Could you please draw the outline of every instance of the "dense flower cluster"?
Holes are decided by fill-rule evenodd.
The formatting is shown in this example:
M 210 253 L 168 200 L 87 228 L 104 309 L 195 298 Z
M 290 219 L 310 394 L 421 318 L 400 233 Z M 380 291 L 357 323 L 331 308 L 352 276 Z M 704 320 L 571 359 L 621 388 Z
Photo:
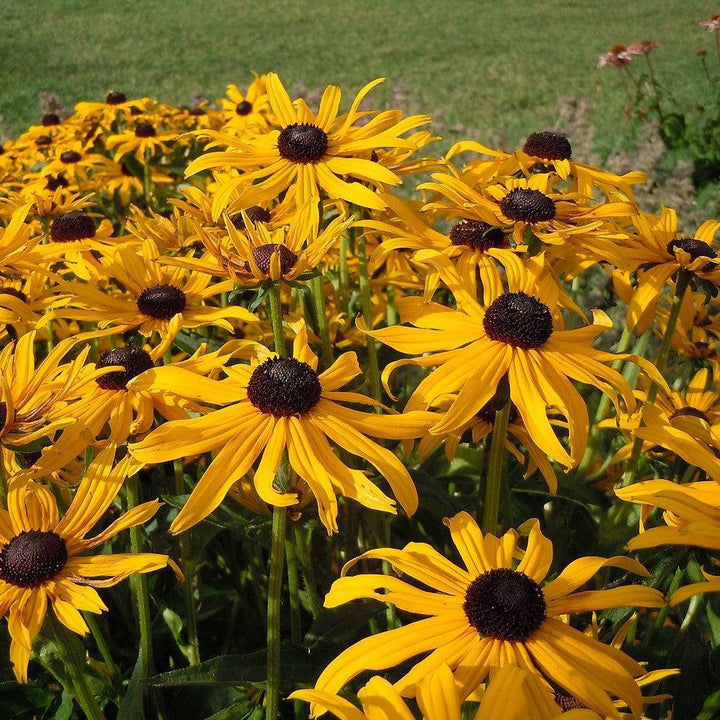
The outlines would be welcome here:
M 302 617 L 320 615 L 309 527 L 324 527 L 335 577 L 325 607 L 370 597 L 389 604 L 387 627 L 351 644 L 316 674 L 316 689 L 296 689 L 294 697 L 343 719 L 412 718 L 413 701 L 427 720 L 459 719 L 464 701 L 482 701 L 476 718 L 639 717 L 664 695 L 643 696 L 640 688 L 672 673 L 652 674 L 625 639 L 659 627 L 666 614 L 666 576 L 630 557 L 568 556 L 553 564 L 554 503 L 596 497 L 595 520 L 626 527 L 633 511 L 642 531 L 627 547 L 694 546 L 720 558 L 719 313 L 714 301 L 720 281 L 715 218 L 688 233 L 672 208 L 650 215 L 633 198 L 643 173 L 613 174 L 574 157 L 571 139 L 551 131 L 535 132 L 514 153 L 461 141 L 442 157 L 424 155 L 434 140 L 427 116 L 365 109 L 373 81 L 341 112 L 341 90 L 327 86 L 316 109 L 290 97 L 277 74 L 256 77 L 246 92 L 233 85 L 216 105 L 178 108 L 112 91 L 103 102 L 81 102 L 70 117 L 49 116 L 0 148 L 0 438 L 4 508 L 0 508 L 0 614 L 7 615 L 15 677 L 25 683 L 36 637 L 63 645 L 63 628 L 88 634 L 87 614 L 108 610 L 96 590 L 168 566 L 185 576 L 187 645 L 177 644 L 194 667 L 200 662 L 197 616 L 200 559 L 224 508 L 250 522 L 270 515 L 266 707 L 271 719 L 278 713 L 280 602 L 286 553 L 293 642 L 299 643 Z M 151 673 L 151 608 L 146 577 L 131 586 L 140 621 L 142 681 Z M 358 692 L 362 711 L 338 694 L 362 671 L 389 671 L 415 657 L 387 679 L 375 676 Z M 680 573 L 670 603 L 720 589 L 720 577 L 688 584 Z M 386 517 L 400 513 L 423 517 L 398 551 Z M 69 685 L 86 714 L 97 719 L 102 710 L 77 671 Z M 658 45 L 648 42 L 614 49 L 600 62 L 619 66 Z M 596 619 L 615 608 L 650 608 L 613 617 L 612 633 Z M 451 545 L 434 528 L 445 513 Z M 217 575 L 242 572 L 224 559 Z M 394 609 L 424 617 L 400 623 Z M 42 629 L 49 602 L 57 622 Z M 372 560 L 384 562 L 383 574 L 367 572 Z M 131 529 L 129 548 L 113 538 Z M 298 563 L 306 586 L 300 604 Z M 163 496 L 171 505 L 156 517 Z M 145 541 L 163 552 L 142 552 Z

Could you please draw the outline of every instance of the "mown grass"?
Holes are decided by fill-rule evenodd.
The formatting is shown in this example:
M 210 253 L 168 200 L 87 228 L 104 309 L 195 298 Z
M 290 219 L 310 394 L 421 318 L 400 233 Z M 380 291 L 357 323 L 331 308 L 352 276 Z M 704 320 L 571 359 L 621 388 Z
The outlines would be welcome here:
M 712 38 L 696 25 L 717 8 L 702 0 L 650 0 L 618 1 L 555 0 L 529 3 L 525 0 L 444 0 L 370 0 L 338 2 L 297 0 L 291 3 L 274 0 L 258 3 L 219 0 L 184 0 L 172 3 L 149 0 L 70 0 L 43 2 L 4 0 L 1 40 L 0 112 L 16 132 L 39 119 L 38 91 L 54 91 L 68 108 L 81 99 L 101 99 L 110 87 L 134 95 L 150 95 L 175 104 L 188 103 L 194 91 L 213 99 L 223 94 L 226 83 L 246 84 L 250 71 L 277 70 L 290 87 L 303 83 L 310 88 L 335 82 L 350 93 L 374 77 L 387 76 L 387 87 L 375 94 L 376 102 L 387 102 L 393 88 L 406 87 L 412 109 L 431 113 L 447 128 L 459 124 L 491 142 L 511 145 L 533 130 L 552 127 L 560 97 L 572 94 L 590 98 L 599 148 L 609 150 L 625 142 L 628 130 L 623 119 L 624 100 L 614 69 L 596 70 L 597 56 L 615 43 L 655 38 L 664 44 L 654 55 L 658 73 L 686 104 L 700 102 L 707 89 L 695 51 L 710 46 Z

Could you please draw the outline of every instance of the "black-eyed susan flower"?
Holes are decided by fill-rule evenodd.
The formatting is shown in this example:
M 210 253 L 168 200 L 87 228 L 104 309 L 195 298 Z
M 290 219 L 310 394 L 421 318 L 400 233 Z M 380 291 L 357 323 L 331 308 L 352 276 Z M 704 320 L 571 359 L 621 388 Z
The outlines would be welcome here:
M 347 230 L 352 220 L 342 216 L 334 218 L 321 232 L 318 227 L 313 204 L 307 204 L 291 217 L 288 224 L 274 229 L 267 226 L 260 218 L 267 216 L 259 211 L 240 211 L 241 223 L 225 215 L 226 233 L 224 237 L 215 237 L 207 232 L 202 239 L 209 252 L 199 259 L 175 257 L 169 262 L 203 273 L 230 277 L 234 282 L 249 286 L 269 281 L 292 281 L 304 273 L 316 269 L 326 257 L 331 249 L 338 244 L 340 236 Z M 257 218 L 254 222 L 251 215 Z
M 484 184 L 497 177 L 512 176 L 521 173 L 527 178 L 539 170 L 553 170 L 563 182 L 571 180 L 569 190 L 585 197 L 593 197 L 596 188 L 601 190 L 609 200 L 629 201 L 633 199 L 632 185 L 646 182 L 645 172 L 633 171 L 620 176 L 595 166 L 579 162 L 573 158 L 573 150 L 569 138 L 561 133 L 542 131 L 529 134 L 521 150 L 510 153 L 492 149 L 474 141 L 463 141 L 454 145 L 446 156 L 448 160 L 461 153 L 472 152 L 492 158 L 471 160 L 463 168 L 464 175 L 475 180 L 479 184 Z
M 416 489 L 405 466 L 394 453 L 368 438 L 407 439 L 419 437 L 435 417 L 430 413 L 418 412 L 390 415 L 364 413 L 346 406 L 352 404 L 378 406 L 372 399 L 358 393 L 339 390 L 361 372 L 355 352 L 344 353 L 322 374 L 316 372 L 318 360 L 309 347 L 305 323 L 299 323 L 292 358 L 280 358 L 261 346 L 257 347 L 258 359 L 250 365 L 224 365 L 225 380 L 213 380 L 173 367 L 158 368 L 132 381 L 129 388 L 161 391 L 171 388 L 197 400 L 223 407 L 203 417 L 165 423 L 141 441 L 130 445 L 130 452 L 143 463 L 159 463 L 179 457 L 213 451 L 218 452 L 171 526 L 171 533 L 184 532 L 208 515 L 220 504 L 234 483 L 250 470 L 258 457 L 262 458 L 254 473 L 255 488 L 263 501 L 275 506 L 294 506 L 298 500 L 296 491 L 279 492 L 273 484 L 285 450 L 291 468 L 310 488 L 317 501 L 320 518 L 329 532 L 337 531 L 337 494 L 349 496 L 369 508 L 395 513 L 394 503 L 361 471 L 348 468 L 334 452 L 329 441 L 372 464 L 387 481 L 401 506 L 411 515 L 418 505 Z
M 85 101 L 77 103 L 75 107 L 76 114 L 81 118 L 97 119 L 102 128 L 109 130 L 120 116 L 127 120 L 140 111 L 148 111 L 155 105 L 155 101 L 147 97 L 128 99 L 125 93 L 115 90 L 110 90 L 106 95 L 104 102 L 91 102 Z
M 101 545 L 122 531 L 145 522 L 156 513 L 160 505 L 158 500 L 138 505 L 94 536 L 88 536 L 113 501 L 126 477 L 139 468 L 129 455 L 114 466 L 115 446 L 110 446 L 97 456 L 89 467 L 68 508 L 61 519 L 54 495 L 45 487 L 20 474 L 11 480 L 8 495 L 8 510 L 0 509 L 0 616 L 9 613 L 9 631 L 12 638 L 10 656 L 18 682 L 27 682 L 27 667 L 34 639 L 42 626 L 49 603 L 58 620 L 72 631 L 83 635 L 90 632 L 80 612 L 100 613 L 108 609 L 92 586 L 105 587 L 116 584 L 133 574 L 151 572 L 174 564 L 168 556 L 153 553 L 85 555 L 88 551 Z
M 720 550 L 720 483 L 709 481 L 680 484 L 665 480 L 651 480 L 615 489 L 616 495 L 624 500 L 639 504 L 643 507 L 641 522 L 641 533 L 629 541 L 627 548 L 631 550 L 643 549 L 663 545 L 683 545 L 701 547 L 711 550 Z M 645 524 L 653 508 L 663 509 L 663 518 L 666 525 L 646 529 Z
M 226 134 L 214 134 L 216 144 L 232 148 L 228 151 L 207 153 L 191 163 L 187 170 L 188 177 L 202 170 L 230 167 L 244 170 L 235 184 L 251 185 L 255 203 L 275 198 L 292 186 L 297 206 L 302 206 L 313 198 L 321 197 L 320 187 L 327 198 L 344 200 L 359 206 L 380 209 L 385 206 L 377 194 L 363 183 L 369 183 L 381 188 L 401 183 L 399 176 L 371 158 L 371 151 L 384 147 L 414 148 L 415 144 L 401 135 L 430 121 L 428 116 L 411 116 L 403 119 L 397 112 L 368 113 L 359 110 L 359 105 L 370 90 L 383 80 L 379 79 L 366 85 L 356 96 L 348 113 L 338 116 L 341 94 L 339 87 L 328 86 L 322 96 L 317 114 L 312 113 L 302 99 L 292 102 L 276 73 L 269 73 L 265 78 L 271 109 L 281 129 L 237 138 Z M 347 182 L 344 177 L 352 177 L 361 181 Z M 362 118 L 367 121 L 361 125 L 356 122 Z
M 224 131 L 233 131 L 241 134 L 251 128 L 264 130 L 268 128 L 268 119 L 270 115 L 270 106 L 266 88 L 266 75 L 256 76 L 245 92 L 241 91 L 236 84 L 229 84 L 226 88 L 225 97 L 220 100 Z
M 492 399 L 502 378 L 508 376 L 511 400 L 515 405 L 529 434 L 538 447 L 567 468 L 574 467 L 584 452 L 589 424 L 585 402 L 569 379 L 596 385 L 616 403 L 618 390 L 630 412 L 636 405 L 630 385 L 618 372 L 606 365 L 621 356 L 595 350 L 591 342 L 612 323 L 603 312 L 595 311 L 593 324 L 573 330 L 563 330 L 558 312 L 559 292 L 556 282 L 544 268 L 541 255 L 525 264 L 511 254 L 506 259 L 508 292 L 501 286 L 484 288 L 483 304 L 477 303 L 473 291 L 461 278 L 448 259 L 439 254 L 433 261 L 457 302 L 456 310 L 415 297 L 402 298 L 398 303 L 401 318 L 416 327 L 392 326 L 367 333 L 401 352 L 427 355 L 393 362 L 382 372 L 385 385 L 394 369 L 406 364 L 437 368 L 420 382 L 408 403 L 407 409 L 424 409 L 436 405 L 449 394 L 454 394 L 454 401 L 430 431 L 435 434 L 447 433 L 463 426 Z M 563 447 L 548 417 L 551 409 L 568 422 L 570 453 Z M 633 358 L 665 388 L 664 380 L 651 365 L 640 358 Z
M 476 691 L 492 669 L 506 665 L 520 666 L 539 674 L 602 715 L 619 717 L 610 696 L 622 698 L 636 715 L 641 711 L 641 693 L 634 678 L 644 673 L 640 665 L 618 650 L 593 640 L 563 621 L 561 617 L 579 612 L 626 606 L 662 607 L 665 599 L 656 589 L 637 585 L 573 593 L 604 567 L 617 567 L 646 577 L 650 574 L 637 561 L 624 557 L 585 557 L 572 562 L 555 579 L 543 586 L 553 557 L 552 543 L 542 535 L 537 521 L 532 524 L 525 553 L 518 549 L 518 534 L 512 529 L 499 538 L 482 532 L 470 515 L 462 512 L 446 522 L 465 567 L 456 566 L 426 543 L 411 543 L 402 550 L 386 548 L 369 551 L 347 564 L 325 599 L 325 607 L 334 607 L 358 598 L 375 598 L 411 613 L 428 616 L 411 624 L 366 638 L 341 653 L 320 675 L 315 690 L 334 693 L 362 671 L 391 668 L 417 655 L 431 652 L 394 684 L 402 696 L 415 696 L 419 682 L 444 662 L 451 668 L 462 699 Z M 422 589 L 395 577 L 375 574 L 346 575 L 359 560 L 380 559 L 389 562 L 395 569 L 431 589 Z
M 624 226 L 636 209 L 635 203 L 615 201 L 591 205 L 592 198 L 569 192 L 559 187 L 560 177 L 553 173 L 536 173 L 527 178 L 499 177 L 495 182 L 473 187 L 473 179 L 448 173 L 436 173 L 432 175 L 434 182 L 421 184 L 419 188 L 439 194 L 443 199 L 426 204 L 427 209 L 443 210 L 450 215 L 469 220 L 474 220 L 500 227 L 511 233 L 516 245 L 526 246 L 528 231 L 545 244 L 549 252 L 562 259 L 583 266 L 598 262 L 609 262 L 618 267 L 624 267 L 625 262 L 619 247 L 619 239 L 624 237 Z
M 117 134 L 111 135 L 105 139 L 105 146 L 110 150 L 115 149 L 114 158 L 118 162 L 125 156 L 132 153 L 139 162 L 145 162 L 145 157 L 150 157 L 157 152 L 168 153 L 168 144 L 177 137 L 178 133 L 174 131 L 168 131 L 157 125 L 154 115 L 138 116 L 132 126 Z
M 620 242 L 627 267 L 637 270 L 637 284 L 628 306 L 627 323 L 638 335 L 646 331 L 652 323 L 659 300 L 668 282 L 676 280 L 679 271 L 683 270 L 700 280 L 706 280 L 714 286 L 720 285 L 720 261 L 713 243 L 714 237 L 720 227 L 720 221 L 713 219 L 707 220 L 698 227 L 692 237 L 683 237 L 678 231 L 677 213 L 672 209 L 664 207 L 659 217 L 646 213 L 640 213 L 631 218 L 636 233 L 626 235 Z
M 475 281 L 476 275 L 480 276 L 482 284 L 500 284 L 499 266 L 505 254 L 518 252 L 510 244 L 508 237 L 501 228 L 476 219 L 460 219 L 455 221 L 447 234 L 434 229 L 435 214 L 417 212 L 411 204 L 389 194 L 381 194 L 390 211 L 356 222 L 357 226 L 371 229 L 379 233 L 380 240 L 370 260 L 375 268 L 387 261 L 390 254 L 400 251 L 415 251 L 413 260 L 421 261 L 424 250 L 440 252 L 456 261 L 460 274 Z M 430 266 L 426 270 L 425 299 L 431 299 L 437 287 L 439 276 Z
M 135 328 L 145 337 L 160 336 L 160 342 L 154 350 L 156 357 L 168 350 L 181 328 L 217 326 L 232 334 L 233 328 L 231 321 L 252 322 L 258 318 L 244 307 L 232 305 L 224 307 L 206 305 L 205 302 L 231 289 L 232 283 L 213 283 L 210 275 L 164 264 L 157 246 L 149 239 L 139 246 L 133 243 L 122 245 L 113 252 L 109 251 L 99 264 L 97 277 L 90 283 L 68 282 L 60 288 L 72 298 L 66 306 L 49 314 L 47 318 L 57 316 L 72 320 L 96 322 L 98 329 L 83 333 L 82 338 L 119 334 Z M 108 288 L 104 291 L 98 287 L 98 283 Z
M 499 716 L 506 720 L 601 720 L 600 716 L 587 709 L 574 709 L 566 712 L 555 702 L 549 688 L 534 674 L 521 667 L 505 666 L 495 673 L 484 694 L 474 720 L 496 720 Z M 415 716 L 407 702 L 390 682 L 376 675 L 358 693 L 362 711 L 340 696 L 315 690 L 303 690 L 294 692 L 289 699 L 298 699 L 313 703 L 316 713 L 328 711 L 341 720 L 414 720 Z M 444 663 L 418 683 L 417 702 L 423 720 L 462 720 L 462 702 L 451 669 Z
M 59 417 L 74 424 L 72 433 L 66 433 L 49 447 L 45 448 L 33 466 L 35 472 L 46 474 L 58 467 L 62 467 L 81 454 L 88 445 L 121 444 L 134 435 L 148 432 L 157 413 L 167 419 L 185 419 L 190 413 L 203 414 L 209 409 L 170 390 L 155 394 L 128 386 L 131 380 L 152 369 L 159 355 L 155 350 L 149 351 L 135 345 L 125 345 L 102 352 L 96 363 L 81 364 L 86 360 L 89 347 L 85 348 L 76 361 L 81 365 L 74 368 L 74 381 L 69 395 L 71 400 L 56 412 Z M 205 344 L 192 356 L 177 364 L 182 368 L 201 372 L 219 362 L 218 357 L 237 352 L 247 343 L 240 341 L 230 341 L 217 351 L 208 353 Z

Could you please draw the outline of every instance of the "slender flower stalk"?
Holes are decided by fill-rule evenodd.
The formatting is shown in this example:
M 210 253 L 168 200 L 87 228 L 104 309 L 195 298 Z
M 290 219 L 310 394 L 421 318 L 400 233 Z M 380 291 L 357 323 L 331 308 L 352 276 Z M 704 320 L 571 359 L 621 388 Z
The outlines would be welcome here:
M 197 615 L 194 596 L 195 574 L 195 564 L 191 557 L 189 532 L 180 535 L 179 541 L 181 558 L 181 567 L 186 579 L 183 587 L 187 625 L 188 653 L 188 659 L 190 666 L 197 666 L 200 662 L 199 641 L 197 627 Z M 183 464 L 181 459 L 175 459 L 173 463 L 175 490 L 176 495 L 183 495 L 185 491 Z
M 502 409 L 496 412 L 493 427 L 491 445 L 485 487 L 482 528 L 485 532 L 494 533 L 498 530 L 498 521 L 500 500 L 505 473 L 504 469 L 505 447 L 511 405 L 509 400 Z
M 137 613 L 140 638 L 140 677 L 145 680 L 152 672 L 154 668 L 150 603 L 150 597 L 147 579 L 145 575 L 133 575 L 130 579 L 131 589 Z M 128 513 L 139 505 L 139 480 L 137 472 L 126 479 L 126 497 Z M 131 527 L 129 532 L 131 553 L 136 554 L 142 552 L 142 531 L 139 526 Z
M 282 583 L 285 555 L 287 512 L 284 506 L 273 506 L 270 563 L 267 609 L 267 667 L 266 690 L 266 720 L 276 720 L 279 716 L 280 676 L 280 647 L 281 635 L 280 620 Z M 286 357 L 282 312 L 279 293 L 279 284 L 275 283 L 269 294 L 269 312 L 271 319 L 276 353 L 281 357 Z M 287 458 L 283 457 L 274 484 L 278 485 L 278 490 L 289 491 Z
M 681 270 L 678 276 L 670 314 L 656 364 L 658 372 L 663 373 L 666 368 L 673 336 L 682 305 L 682 301 L 692 276 L 688 271 Z M 629 462 L 621 483 L 622 487 L 630 485 L 634 482 L 644 440 L 640 437 L 635 437 Z M 645 405 L 652 405 L 656 399 L 659 388 L 658 384 L 653 381 L 649 389 Z
M 363 319 L 367 328 L 372 328 L 371 292 L 369 278 L 366 244 L 366 240 L 363 236 L 357 239 L 357 249 L 360 267 L 360 288 Z M 374 338 L 368 334 L 366 338 L 368 357 L 368 376 L 372 398 L 380 402 L 381 396 L 381 386 L 376 343 Z
M 105 720 L 105 717 L 86 681 L 85 672 L 86 661 L 84 657 L 79 657 L 77 650 L 77 642 L 62 623 L 52 617 L 51 622 L 54 635 L 64 661 L 66 669 L 73 687 L 69 688 L 88 720 Z
M 329 331 L 328 319 L 325 308 L 325 299 L 322 276 L 316 276 L 310 282 L 313 299 L 314 308 L 317 319 L 319 333 L 321 340 L 322 353 L 321 354 L 323 367 L 327 368 L 331 366 L 333 361 L 333 354 Z

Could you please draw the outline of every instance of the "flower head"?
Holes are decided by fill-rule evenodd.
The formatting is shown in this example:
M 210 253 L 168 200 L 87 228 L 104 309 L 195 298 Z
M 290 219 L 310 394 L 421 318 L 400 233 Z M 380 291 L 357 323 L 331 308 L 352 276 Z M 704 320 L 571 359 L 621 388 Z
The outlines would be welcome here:
M 465 567 L 458 567 L 425 543 L 411 543 L 402 550 L 387 548 L 369 551 L 347 564 L 326 597 L 325 607 L 335 607 L 350 600 L 366 597 L 394 604 L 400 609 L 429 617 L 361 640 L 332 661 L 317 680 L 316 691 L 336 692 L 360 672 L 390 668 L 420 654 L 431 652 L 394 684 L 402 696 L 415 696 L 421 679 L 446 662 L 464 699 L 477 689 L 493 668 L 509 665 L 524 667 L 551 681 L 592 710 L 617 718 L 610 694 L 620 697 L 639 715 L 641 695 L 634 678 L 642 674 L 642 667 L 621 652 L 591 639 L 560 619 L 566 614 L 631 605 L 660 608 L 666 602 L 659 591 L 639 585 L 573 593 L 604 567 L 617 567 L 644 576 L 650 575 L 637 561 L 623 557 L 610 558 L 588 557 L 575 560 L 550 582 L 543 585 L 553 559 L 552 543 L 542 535 L 538 521 L 533 522 L 524 554 L 518 546 L 519 535 L 512 529 L 500 537 L 483 533 L 469 514 L 462 512 L 446 522 Z M 361 560 L 380 559 L 389 562 L 395 570 L 431 589 L 422 589 L 396 577 L 373 574 L 347 576 L 349 569 Z

